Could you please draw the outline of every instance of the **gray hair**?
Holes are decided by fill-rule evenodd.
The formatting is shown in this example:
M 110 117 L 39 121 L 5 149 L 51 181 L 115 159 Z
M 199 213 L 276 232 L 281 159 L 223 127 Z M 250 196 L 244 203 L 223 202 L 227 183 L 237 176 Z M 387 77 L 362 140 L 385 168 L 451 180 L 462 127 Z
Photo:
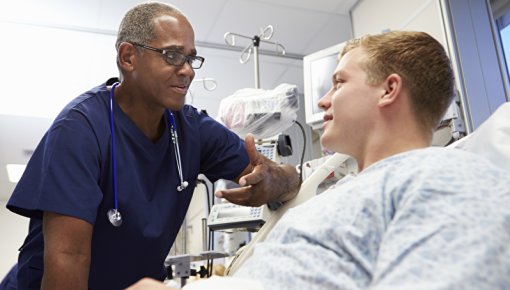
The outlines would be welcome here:
M 147 44 L 154 39 L 154 19 L 159 16 L 164 14 L 177 15 L 181 15 L 185 17 L 183 13 L 177 8 L 168 4 L 157 2 L 146 2 L 138 5 L 129 10 L 125 15 L 121 22 L 118 32 L 117 39 L 115 45 L 117 51 L 121 43 L 124 42 L 134 42 L 143 44 Z

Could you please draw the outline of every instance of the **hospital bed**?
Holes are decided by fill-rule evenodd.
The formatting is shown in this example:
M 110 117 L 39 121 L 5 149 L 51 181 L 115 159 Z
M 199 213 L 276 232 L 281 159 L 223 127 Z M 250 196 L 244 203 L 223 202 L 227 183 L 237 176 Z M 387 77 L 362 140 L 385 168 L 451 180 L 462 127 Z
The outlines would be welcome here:
M 485 157 L 498 166 L 506 170 L 510 173 L 510 101 L 503 104 L 482 124 L 472 133 L 453 143 L 447 147 L 453 150 L 466 150 Z M 281 207 L 269 218 L 249 244 L 242 248 L 231 263 L 226 273 L 229 276 L 233 275 L 251 255 L 255 244 L 264 241 L 268 234 L 279 219 L 287 210 L 304 202 L 315 195 L 318 185 L 336 168 L 349 160 L 348 156 L 336 153 L 329 158 L 323 165 L 304 181 L 298 195 L 292 200 L 286 203 Z M 232 289 L 259 290 L 264 288 L 258 281 L 234 277 L 214 277 L 189 284 L 183 289 L 188 290 L 213 289 L 220 289 L 225 290 Z
M 447 147 L 453 150 L 466 150 L 485 157 L 498 166 L 506 170 L 510 173 L 510 101 L 503 104 L 482 124 L 472 133 L 461 139 L 454 142 Z M 239 251 L 227 270 L 226 274 L 230 276 L 234 274 L 252 254 L 254 245 L 264 240 L 278 220 L 287 210 L 304 202 L 315 195 L 318 186 L 332 171 L 343 163 L 349 160 L 348 156 L 337 153 L 331 156 L 323 165 L 304 181 L 298 195 L 292 200 L 286 203 L 276 211 L 262 227 L 250 243 Z M 189 290 L 212 289 L 220 289 L 224 290 L 233 289 L 256 290 L 263 289 L 262 285 L 257 281 L 233 277 L 216 277 L 214 276 L 206 280 L 188 284 L 184 289 Z
M 502 105 L 482 124 L 472 133 L 448 146 L 448 148 L 454 148 L 469 151 L 478 154 L 487 158 L 497 165 L 509 171 L 510 173 L 510 101 Z M 275 211 L 262 227 L 251 241 L 237 253 L 226 271 L 227 276 L 233 275 L 237 270 L 251 255 L 255 244 L 264 240 L 273 227 L 284 213 L 289 209 L 302 203 L 314 196 L 320 183 L 336 168 L 343 163 L 348 161 L 350 157 L 346 155 L 335 153 L 318 169 L 309 177 L 304 181 L 298 194 L 293 200 L 289 201 Z

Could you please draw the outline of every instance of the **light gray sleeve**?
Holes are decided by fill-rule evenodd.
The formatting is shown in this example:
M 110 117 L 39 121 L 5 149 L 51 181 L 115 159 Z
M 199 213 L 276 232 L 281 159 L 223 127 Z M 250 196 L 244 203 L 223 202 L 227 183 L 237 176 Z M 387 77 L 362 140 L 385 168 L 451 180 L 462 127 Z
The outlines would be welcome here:
M 510 187 L 504 172 L 494 170 L 483 163 L 476 166 L 460 163 L 464 168 L 458 167 L 454 170 L 446 170 L 438 174 L 423 175 L 415 188 L 408 188 L 406 193 L 402 193 L 397 205 L 396 212 L 383 237 L 370 289 L 508 289 L 510 282 Z M 446 164 L 436 164 L 436 170 L 442 166 L 452 168 Z M 465 162 L 477 162 L 474 158 Z

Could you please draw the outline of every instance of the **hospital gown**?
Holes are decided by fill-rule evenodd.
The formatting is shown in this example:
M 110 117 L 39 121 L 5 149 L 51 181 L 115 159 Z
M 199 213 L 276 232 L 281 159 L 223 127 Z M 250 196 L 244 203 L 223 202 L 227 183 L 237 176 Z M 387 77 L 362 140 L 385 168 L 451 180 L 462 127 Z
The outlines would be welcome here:
M 371 165 L 356 176 L 348 176 L 338 182 L 334 187 L 303 204 L 288 211 L 263 243 L 256 246 L 252 255 L 234 276 L 257 280 L 263 284 L 265 289 L 510 289 L 510 173 L 497 168 L 481 157 L 457 149 L 427 148 L 398 154 Z

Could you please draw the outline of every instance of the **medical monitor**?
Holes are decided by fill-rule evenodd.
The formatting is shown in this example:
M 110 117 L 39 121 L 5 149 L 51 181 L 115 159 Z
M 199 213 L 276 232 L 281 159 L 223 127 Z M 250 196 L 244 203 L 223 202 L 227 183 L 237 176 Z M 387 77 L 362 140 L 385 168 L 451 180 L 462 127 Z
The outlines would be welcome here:
M 314 129 L 317 129 L 321 127 L 323 120 L 323 111 L 318 106 L 318 100 L 328 92 L 332 85 L 332 75 L 337 65 L 338 56 L 345 43 L 340 43 L 305 56 L 303 59 L 304 73 L 304 103 L 306 123 Z

